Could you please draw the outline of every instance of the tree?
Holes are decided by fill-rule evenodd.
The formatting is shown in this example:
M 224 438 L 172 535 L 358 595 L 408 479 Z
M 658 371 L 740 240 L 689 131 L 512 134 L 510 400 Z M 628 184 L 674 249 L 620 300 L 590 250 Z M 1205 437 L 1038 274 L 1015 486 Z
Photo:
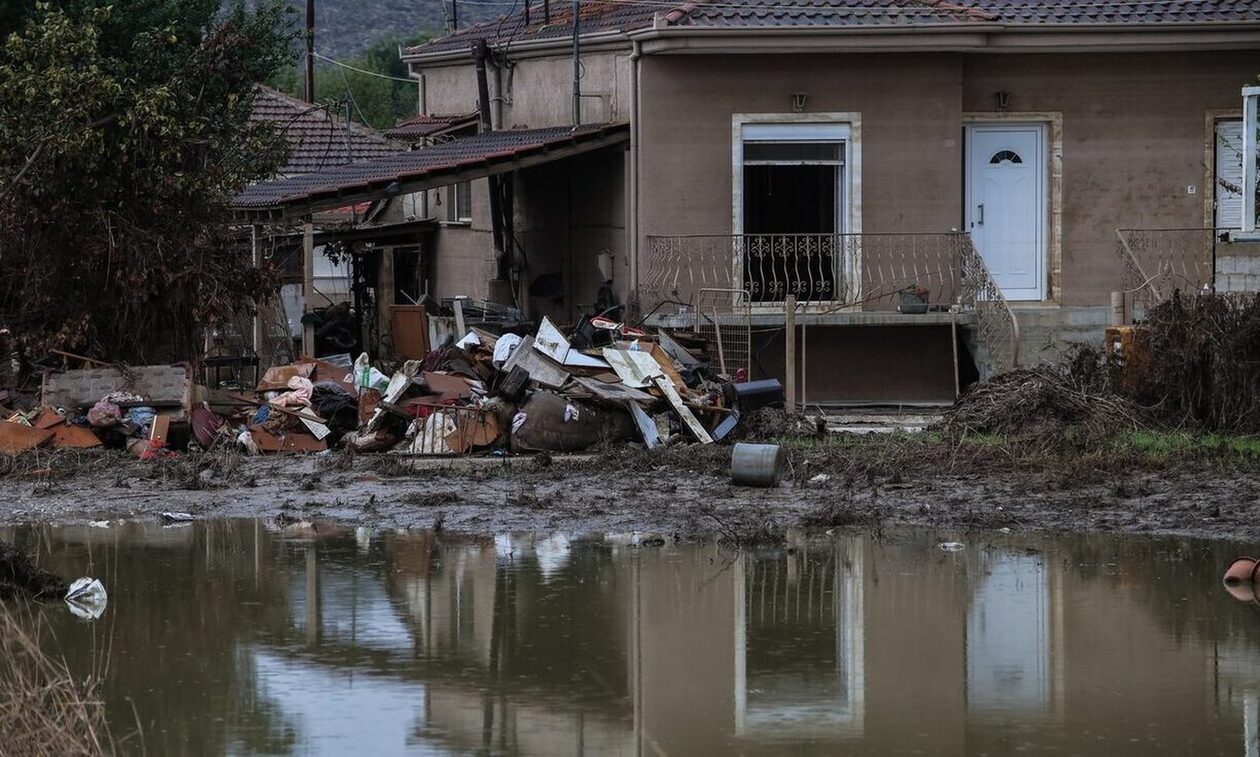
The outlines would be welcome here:
M 231 238 L 229 202 L 249 182 L 271 175 L 284 157 L 284 141 L 272 125 L 249 122 L 255 87 L 291 62 L 292 12 L 283 0 L 235 4 L 223 12 L 219 0 L 64 0 L 58 4 L 34 3 L 0 18 L 14 29 L 0 48 L 0 321 L 35 353 L 55 347 L 114 360 L 136 361 L 187 358 L 197 353 L 202 329 L 239 311 L 269 287 L 269 278 Z
M 363 54 L 344 62 L 349 68 L 329 63 L 319 63 L 316 73 L 316 101 L 330 106 L 335 114 L 344 116 L 348 109 L 352 120 L 383 130 L 417 113 L 418 83 L 397 80 L 408 78 L 408 71 L 399 54 L 399 47 L 418 45 L 430 38 L 429 34 L 420 34 L 404 39 L 393 36 L 381 37 L 371 44 Z M 302 81 L 295 66 L 283 71 L 273 80 L 273 85 L 293 96 L 302 97 Z M 388 80 L 372 74 L 394 77 Z

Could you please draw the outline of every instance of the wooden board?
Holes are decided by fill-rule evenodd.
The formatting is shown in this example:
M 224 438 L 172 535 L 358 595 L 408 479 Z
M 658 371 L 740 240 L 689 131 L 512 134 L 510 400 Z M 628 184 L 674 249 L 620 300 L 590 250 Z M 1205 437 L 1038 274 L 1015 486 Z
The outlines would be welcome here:
M 45 445 L 51 442 L 55 435 L 54 431 L 45 429 L 38 429 L 12 422 L 2 421 L 0 425 L 0 453 L 14 455 L 29 451 Z
M 270 432 L 258 426 L 252 426 L 249 430 L 260 451 L 267 453 L 294 452 L 317 452 L 325 450 L 327 447 L 325 443 L 308 434 L 302 433 L 287 433 L 279 435 Z
M 708 444 L 713 442 L 712 438 L 687 406 L 683 403 L 682 399 L 668 378 L 659 375 L 654 381 L 655 385 L 660 389 L 683 421 L 693 433 L 697 440 L 704 444 Z
M 422 359 L 430 353 L 429 330 L 429 321 L 425 305 L 394 305 L 391 310 L 391 320 L 395 357 L 409 359 Z
M 80 449 L 89 449 L 102 446 L 102 442 L 91 429 L 66 423 L 52 428 L 54 434 L 52 445 L 55 448 Z
M 514 351 L 502 370 L 509 372 L 513 368 L 518 366 L 527 371 L 531 379 L 551 388 L 561 388 L 568 380 L 570 375 L 563 367 L 533 348 L 533 336 L 526 336 Z
M 597 398 L 620 406 L 626 402 L 645 403 L 653 403 L 657 399 L 646 393 L 621 383 L 609 384 L 591 378 L 581 377 L 575 377 L 575 382 L 593 396 Z

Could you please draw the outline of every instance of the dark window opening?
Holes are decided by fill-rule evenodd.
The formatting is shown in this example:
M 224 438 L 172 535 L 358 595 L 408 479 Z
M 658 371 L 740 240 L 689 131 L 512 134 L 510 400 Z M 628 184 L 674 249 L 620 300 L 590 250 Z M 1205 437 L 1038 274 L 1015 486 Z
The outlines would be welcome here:
M 792 293 L 802 300 L 829 301 L 837 299 L 837 272 L 841 240 L 838 227 L 839 183 L 842 167 L 837 165 L 783 164 L 744 165 L 743 208 L 744 232 L 744 283 L 753 302 L 779 302 Z

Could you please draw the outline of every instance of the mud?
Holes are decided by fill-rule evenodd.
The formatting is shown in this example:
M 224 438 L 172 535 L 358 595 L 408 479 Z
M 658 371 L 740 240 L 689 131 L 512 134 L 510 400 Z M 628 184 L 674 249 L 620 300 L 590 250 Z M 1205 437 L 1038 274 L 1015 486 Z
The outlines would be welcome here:
M 1188 465 L 1140 467 L 1095 461 L 1089 464 L 1005 465 L 1002 450 L 941 451 L 938 457 L 911 448 L 900 458 L 887 449 L 867 456 L 849 451 L 793 450 L 784 484 L 774 489 L 734 487 L 728 478 L 729 446 L 649 452 L 627 449 L 598 455 L 437 460 L 387 456 L 258 458 L 187 456 L 178 461 L 143 462 L 110 453 L 82 459 L 77 467 L 13 465 L 0 481 L 0 523 L 89 522 L 123 519 L 160 519 L 163 512 L 183 512 L 198 518 L 245 517 L 465 532 L 639 532 L 685 538 L 716 534 L 737 542 L 770 539 L 790 526 L 818 530 L 916 525 L 962 530 L 1064 530 L 1181 534 L 1249 540 L 1260 539 L 1260 465 L 1227 469 Z

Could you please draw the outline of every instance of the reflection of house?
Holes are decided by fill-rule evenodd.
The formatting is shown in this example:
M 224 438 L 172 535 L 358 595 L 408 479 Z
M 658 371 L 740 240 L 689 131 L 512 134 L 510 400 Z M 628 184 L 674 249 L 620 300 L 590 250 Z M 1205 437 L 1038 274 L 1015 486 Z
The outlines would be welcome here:
M 531 754 L 695 754 L 787 751 L 961 754 L 1008 753 L 1027 743 L 1062 753 L 1150 754 L 1152 742 L 1186 753 L 1220 752 L 1242 737 L 1220 729 L 1222 713 L 1242 731 L 1254 727 L 1260 679 L 1248 671 L 1255 651 L 1242 643 L 1214 645 L 1174 635 L 1138 589 L 1160 577 L 1135 574 L 1124 557 L 1082 563 L 1020 544 L 971 545 L 964 553 L 943 553 L 928 536 L 904 535 L 891 542 L 856 536 L 740 555 L 709 545 L 675 549 L 632 549 L 604 539 L 501 537 L 492 541 L 393 533 L 364 565 L 349 547 L 319 544 L 321 560 L 299 561 L 290 581 L 292 637 L 276 636 L 258 650 L 260 675 L 273 682 L 304 679 L 299 660 L 334 668 L 328 681 L 379 705 L 411 725 L 410 744 Z M 317 710 L 293 695 L 277 697 L 291 716 L 311 718 Z M 1131 562 L 1152 565 L 1147 553 Z

